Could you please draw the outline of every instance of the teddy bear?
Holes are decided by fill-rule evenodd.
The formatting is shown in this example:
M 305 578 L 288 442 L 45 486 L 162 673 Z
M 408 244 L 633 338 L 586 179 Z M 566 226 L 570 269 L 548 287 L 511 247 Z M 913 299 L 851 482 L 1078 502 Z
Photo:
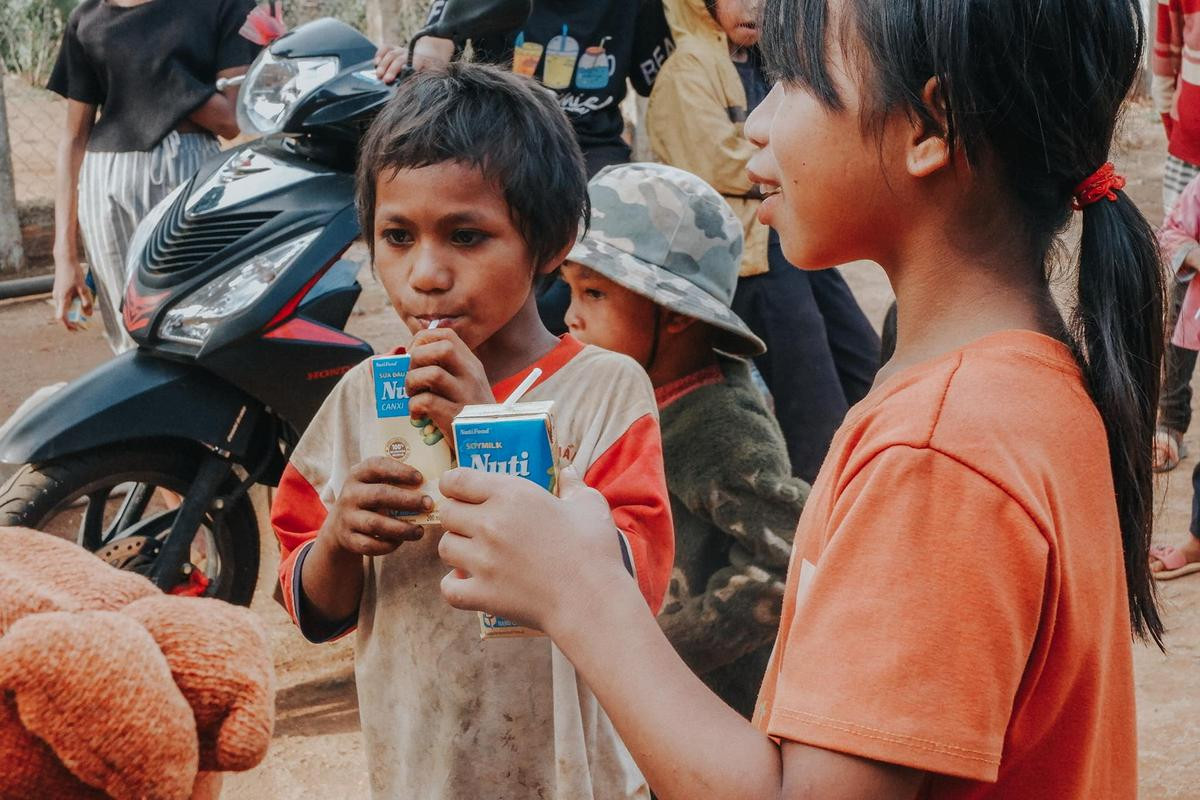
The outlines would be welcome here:
M 158 799 L 189 798 L 208 774 L 249 769 L 261 762 L 269 746 L 274 720 L 274 677 L 268 637 L 254 613 L 218 600 L 163 594 L 144 577 L 114 568 L 70 542 L 33 530 L 0 527 L 0 798 L 143 798 Z

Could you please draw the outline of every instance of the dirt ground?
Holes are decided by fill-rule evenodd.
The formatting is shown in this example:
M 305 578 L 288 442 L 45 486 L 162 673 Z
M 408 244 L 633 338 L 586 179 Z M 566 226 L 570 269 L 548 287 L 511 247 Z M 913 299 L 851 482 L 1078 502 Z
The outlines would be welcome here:
M 270 630 L 279 684 L 275 740 L 266 761 L 254 771 L 227 777 L 224 797 L 236 800 L 307 797 L 367 798 L 368 792 L 353 682 L 351 641 L 320 647 L 305 644 L 271 598 L 274 542 L 264 538 L 262 579 L 254 607 Z M 1163 585 L 1161 593 L 1168 629 L 1166 655 L 1144 645 L 1135 647 L 1142 798 L 1200 798 L 1200 761 L 1194 755 L 1200 740 L 1200 696 L 1191 697 L 1191 679 L 1200 672 L 1200 582 L 1200 575 Z M 0 421 L 37 387 L 77 376 L 109 356 L 98 328 L 73 336 L 48 323 L 50 309 L 44 297 L 0 304 L 0 375 Z M 1153 222 L 1161 218 L 1159 185 L 1164 144 L 1151 111 L 1135 105 L 1131 110 L 1117 161 L 1130 180 L 1128 189 Z M 1159 482 L 1158 541 L 1175 541 L 1186 529 L 1191 499 L 1189 475 L 1196 456 Z M 367 290 L 349 327 L 380 349 L 392 342 L 396 323 L 379 289 L 364 270 Z M 843 269 L 866 311 L 878 325 L 892 295 L 882 272 L 872 264 L 856 264 Z M 1186 439 L 1192 454 L 1200 454 L 1200 429 L 1195 429 Z M 267 503 L 265 491 L 256 498 L 261 518 Z

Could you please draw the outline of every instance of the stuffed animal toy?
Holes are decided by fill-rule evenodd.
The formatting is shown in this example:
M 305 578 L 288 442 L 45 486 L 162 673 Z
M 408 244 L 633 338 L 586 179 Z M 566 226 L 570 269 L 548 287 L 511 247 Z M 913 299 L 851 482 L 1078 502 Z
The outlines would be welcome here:
M 273 726 L 274 679 L 268 637 L 252 612 L 214 599 L 166 596 L 143 577 L 111 567 L 70 542 L 27 529 L 0 528 L 0 798 L 149 798 L 165 800 L 191 797 L 199 775 L 250 769 L 265 757 Z

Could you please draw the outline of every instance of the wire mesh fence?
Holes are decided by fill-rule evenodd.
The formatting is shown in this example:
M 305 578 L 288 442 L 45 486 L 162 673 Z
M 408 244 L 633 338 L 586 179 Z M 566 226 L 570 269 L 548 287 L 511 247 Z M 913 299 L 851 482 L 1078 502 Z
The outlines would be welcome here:
M 0 0 L 0 56 L 3 60 L 5 97 L 17 198 L 19 202 L 29 202 L 52 197 L 56 150 L 65 115 L 63 104 L 52 94 L 36 87 L 43 86 L 53 66 L 71 3 L 54 0 Z
M 53 199 L 57 151 L 66 116 L 66 103 L 58 96 L 44 89 L 58 53 L 64 24 L 76 0 L 0 0 L 0 59 L 3 63 L 5 96 L 17 200 L 22 205 L 47 206 Z M 283 0 L 285 20 L 290 27 L 321 17 L 335 17 L 364 32 L 368 29 L 368 0 Z M 376 16 L 404 17 L 403 29 L 414 28 L 423 16 L 425 2 L 408 3 L 391 0 L 370 0 Z
M 16 196 L 19 203 L 26 204 L 49 201 L 53 199 L 57 150 L 66 115 L 65 102 L 51 93 L 32 85 L 25 76 L 8 74 L 5 78 L 5 94 Z

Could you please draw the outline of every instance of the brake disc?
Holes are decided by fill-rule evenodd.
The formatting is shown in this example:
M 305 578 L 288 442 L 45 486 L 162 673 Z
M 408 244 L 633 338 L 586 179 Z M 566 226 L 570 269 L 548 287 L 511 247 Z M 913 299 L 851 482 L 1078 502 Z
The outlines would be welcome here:
M 133 535 L 116 540 L 95 551 L 95 555 L 105 562 L 119 569 L 130 571 L 149 577 L 153 564 L 161 549 L 161 541 L 153 537 Z M 170 594 L 189 596 L 202 596 L 206 594 L 212 582 L 203 571 L 190 562 L 186 562 L 181 568 L 183 579 L 180 583 L 169 590 Z
M 161 547 L 161 543 L 153 537 L 136 535 L 120 538 L 95 551 L 95 555 L 112 566 L 142 574 L 148 573 Z

